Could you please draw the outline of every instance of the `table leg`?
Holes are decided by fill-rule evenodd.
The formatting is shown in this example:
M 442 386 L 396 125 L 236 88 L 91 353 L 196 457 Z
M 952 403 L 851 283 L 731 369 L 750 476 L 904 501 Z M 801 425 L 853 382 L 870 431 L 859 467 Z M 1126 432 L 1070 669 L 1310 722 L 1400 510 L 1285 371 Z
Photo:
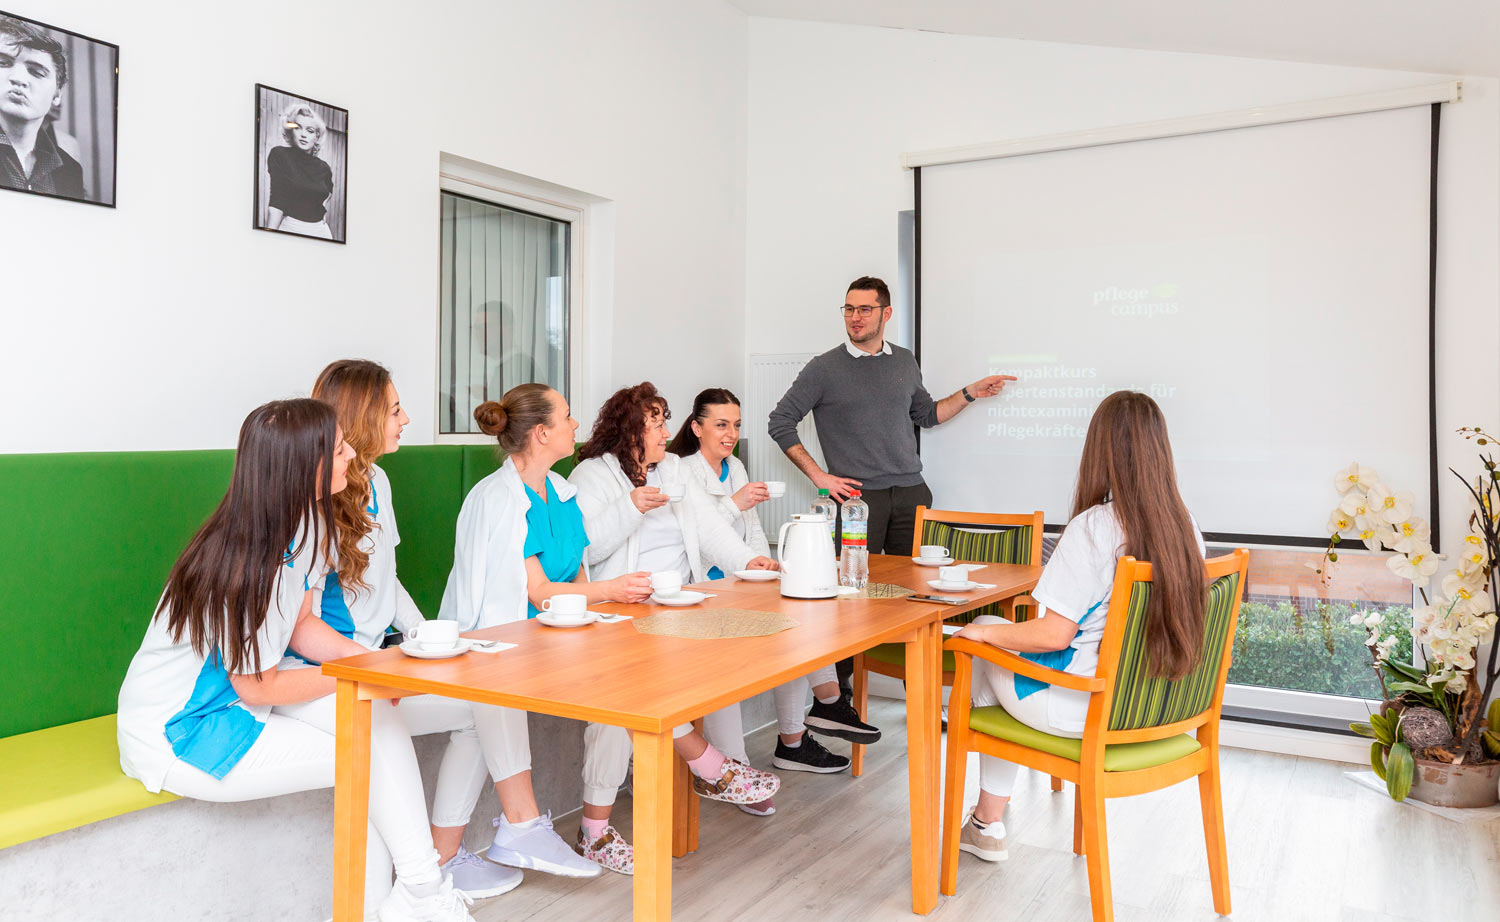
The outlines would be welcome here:
M 668 922 L 671 914 L 671 885 L 673 833 L 673 784 L 676 771 L 672 733 L 670 729 L 661 733 L 634 731 L 634 831 L 634 922 Z
M 336 761 L 335 768 L 333 922 L 360 922 L 364 917 L 364 899 L 371 721 L 371 701 L 358 699 L 359 683 L 342 679 L 337 682 L 336 701 Z
M 913 911 L 925 915 L 935 909 L 938 901 L 939 815 L 939 723 L 941 667 L 940 626 L 932 625 L 918 629 L 906 645 L 906 677 Z
M 673 805 L 673 857 L 683 857 L 698 849 L 699 798 L 694 792 L 692 786 L 692 774 L 685 760 L 678 756 L 674 756 Z

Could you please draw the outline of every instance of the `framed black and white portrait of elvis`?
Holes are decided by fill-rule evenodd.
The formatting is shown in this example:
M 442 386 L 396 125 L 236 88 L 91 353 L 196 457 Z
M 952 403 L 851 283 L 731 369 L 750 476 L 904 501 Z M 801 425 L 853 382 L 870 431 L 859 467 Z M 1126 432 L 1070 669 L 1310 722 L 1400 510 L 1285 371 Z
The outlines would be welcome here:
M 115 207 L 119 46 L 0 10 L 0 188 Z

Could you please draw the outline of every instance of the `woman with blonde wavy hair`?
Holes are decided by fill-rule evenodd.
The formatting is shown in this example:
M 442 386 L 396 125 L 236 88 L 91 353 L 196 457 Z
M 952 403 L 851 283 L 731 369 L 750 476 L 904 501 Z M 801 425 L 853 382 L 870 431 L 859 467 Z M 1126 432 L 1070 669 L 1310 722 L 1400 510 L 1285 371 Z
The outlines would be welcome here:
M 288 106 L 281 115 L 283 145 L 272 148 L 267 154 L 266 169 L 271 181 L 265 228 L 333 240 L 327 221 L 326 203 L 334 188 L 332 168 L 320 155 L 327 125 L 311 105 L 298 101 Z
M 395 548 L 400 542 L 389 478 L 376 462 L 399 447 L 402 430 L 409 421 L 388 371 L 376 362 L 362 360 L 337 360 L 325 368 L 316 379 L 312 397 L 333 407 L 354 456 L 348 467 L 348 486 L 333 498 L 334 516 L 337 527 L 337 571 L 327 574 L 319 615 L 328 626 L 365 647 L 378 650 L 392 626 L 405 633 L 425 619 L 397 575 Z M 441 762 L 433 798 L 430 833 L 444 871 L 451 874 L 455 888 L 474 898 L 496 896 L 521 883 L 521 871 L 488 862 L 464 849 L 462 835 L 473 813 L 486 775 L 498 757 L 477 730 L 474 706 L 465 701 L 429 695 L 404 698 L 397 709 L 412 736 L 447 731 L 451 739 Z

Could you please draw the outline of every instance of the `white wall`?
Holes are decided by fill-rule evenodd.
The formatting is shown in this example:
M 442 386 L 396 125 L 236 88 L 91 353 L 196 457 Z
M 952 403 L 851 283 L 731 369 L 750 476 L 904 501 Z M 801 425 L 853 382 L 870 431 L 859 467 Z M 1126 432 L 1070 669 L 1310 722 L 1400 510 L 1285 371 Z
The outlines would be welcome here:
M 446 152 L 604 197 L 613 223 L 613 263 L 590 272 L 589 391 L 573 399 L 585 420 L 614 387 L 651 377 L 680 409 L 707 382 L 739 387 L 742 374 L 746 18 L 721 0 L 550 0 L 546 3 L 440 0 L 417 7 L 388 0 L 277 1 L 215 6 L 211 14 L 182 3 L 18 0 L 8 10 L 121 45 L 118 209 L 111 210 L 8 192 L 0 193 L 0 225 L 5 226 L 0 315 L 0 452 L 229 447 L 248 410 L 270 398 L 306 394 L 317 371 L 332 358 L 361 355 L 390 366 L 412 417 L 407 443 L 432 441 L 437 329 L 439 156 Z M 342 246 L 251 230 L 253 88 L 258 81 L 350 109 L 349 244 Z
M 898 165 L 902 152 L 1174 117 L 1433 82 L 1430 75 L 1056 44 L 754 18 L 749 23 L 749 118 L 746 345 L 750 353 L 823 351 L 843 337 L 835 309 L 849 280 L 866 273 L 896 279 L 897 211 L 912 207 L 912 176 Z M 1500 83 L 1492 79 L 1467 79 L 1463 102 L 1445 107 L 1442 139 L 1438 359 L 1440 463 L 1474 471 L 1468 444 L 1450 433 L 1458 426 L 1500 422 L 1500 267 Z M 1441 491 L 1444 541 L 1457 541 L 1468 511 L 1459 487 L 1445 474 Z M 1317 386 L 1366 386 L 1372 400 L 1379 400 L 1380 379 L 1361 373 L 1357 356 L 1348 356 L 1343 375 L 1310 382 L 1307 398 L 1315 401 Z M 946 394 L 986 372 L 980 368 L 928 370 L 928 389 Z M 1411 360 L 1425 363 L 1425 354 L 1414 348 Z

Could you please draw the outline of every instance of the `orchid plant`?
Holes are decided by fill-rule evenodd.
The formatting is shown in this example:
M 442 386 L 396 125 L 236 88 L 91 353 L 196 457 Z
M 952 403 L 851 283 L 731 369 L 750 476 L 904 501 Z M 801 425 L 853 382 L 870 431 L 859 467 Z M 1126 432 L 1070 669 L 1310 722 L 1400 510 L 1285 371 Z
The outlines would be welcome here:
M 1473 506 L 1466 533 L 1455 556 L 1456 568 L 1442 577 L 1439 591 L 1427 592 L 1444 559 L 1432 549 L 1430 524 L 1413 514 L 1413 494 L 1393 490 L 1381 482 L 1376 471 L 1356 462 L 1334 476 L 1340 500 L 1328 519 L 1329 541 L 1321 562 L 1312 565 L 1326 580 L 1333 575 L 1342 542 L 1358 540 L 1370 551 L 1392 551 L 1386 563 L 1394 573 L 1412 582 L 1424 603 L 1412 612 L 1414 642 L 1423 653 L 1423 664 L 1400 662 L 1392 658 L 1398 642 L 1379 612 L 1352 614 L 1349 623 L 1365 626 L 1376 673 L 1388 699 L 1434 708 L 1446 718 L 1452 737 L 1414 754 L 1434 760 L 1461 763 L 1478 753 L 1480 758 L 1491 748 L 1477 745 L 1486 722 L 1480 717 L 1483 703 L 1492 695 L 1500 672 L 1496 662 L 1500 644 L 1492 644 L 1482 670 L 1476 656 L 1479 647 L 1493 637 L 1500 601 L 1495 569 L 1500 559 L 1500 468 L 1492 451 L 1479 453 L 1485 473 L 1471 481 L 1454 472 L 1472 496 Z M 1457 432 L 1482 447 L 1497 441 L 1478 427 L 1465 427 Z M 1354 729 L 1380 738 L 1367 723 Z

